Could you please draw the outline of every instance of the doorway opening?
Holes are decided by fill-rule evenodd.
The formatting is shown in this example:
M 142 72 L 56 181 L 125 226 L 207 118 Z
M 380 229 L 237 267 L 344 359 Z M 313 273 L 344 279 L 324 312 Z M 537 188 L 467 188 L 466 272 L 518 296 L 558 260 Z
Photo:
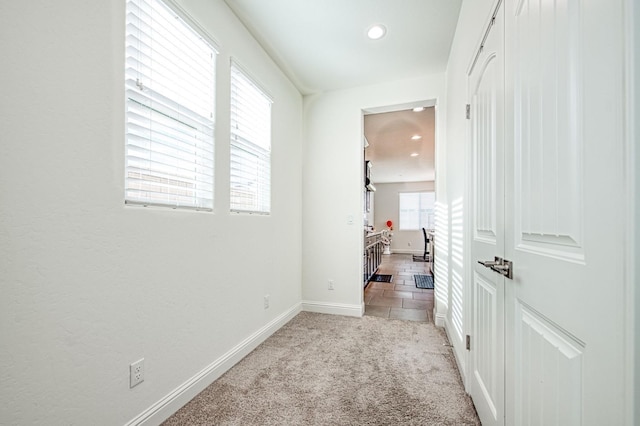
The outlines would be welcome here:
M 434 300 L 433 293 L 433 274 L 436 185 L 436 110 L 435 101 L 424 101 L 415 103 L 363 110 L 363 217 L 364 227 L 363 250 L 363 298 L 366 315 L 418 321 L 433 321 Z

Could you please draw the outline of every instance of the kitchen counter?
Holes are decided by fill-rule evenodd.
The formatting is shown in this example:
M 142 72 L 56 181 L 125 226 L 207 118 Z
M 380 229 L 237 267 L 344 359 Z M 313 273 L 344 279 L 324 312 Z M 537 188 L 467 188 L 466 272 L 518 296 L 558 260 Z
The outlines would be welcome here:
M 364 237 L 364 250 L 363 269 L 364 267 L 363 275 L 364 281 L 363 285 L 366 287 L 371 276 L 375 274 L 382 260 L 383 247 L 382 238 L 383 232 L 369 232 L 365 230 Z

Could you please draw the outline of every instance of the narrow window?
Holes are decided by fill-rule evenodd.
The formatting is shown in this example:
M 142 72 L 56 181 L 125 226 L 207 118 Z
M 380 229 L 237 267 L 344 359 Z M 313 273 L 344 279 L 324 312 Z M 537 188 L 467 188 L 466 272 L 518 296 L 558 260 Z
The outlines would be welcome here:
M 399 193 L 399 230 L 418 230 L 422 228 L 429 229 L 434 229 L 435 223 L 434 218 L 435 192 L 413 192 L 409 193 Z
M 271 100 L 236 64 L 231 63 L 231 126 L 230 161 L 230 211 L 235 212 L 244 212 L 266 214 L 270 214 L 271 181 Z
M 215 62 L 216 51 L 205 39 L 160 0 L 128 0 L 126 4 L 126 64 L 125 79 L 126 101 L 126 136 L 125 203 L 213 210 Z

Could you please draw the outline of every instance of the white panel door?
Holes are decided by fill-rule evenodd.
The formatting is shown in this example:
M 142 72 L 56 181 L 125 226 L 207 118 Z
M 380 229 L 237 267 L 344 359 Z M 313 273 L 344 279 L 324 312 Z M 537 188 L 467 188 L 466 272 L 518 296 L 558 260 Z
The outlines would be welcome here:
M 472 322 L 473 326 L 470 356 L 470 392 L 483 425 L 504 425 L 504 292 L 505 280 L 503 276 L 479 264 L 477 260 L 493 260 L 495 255 L 502 255 L 504 248 L 504 114 L 503 110 L 504 96 L 503 12 L 501 7 L 491 24 L 483 45 L 468 74 L 472 155 L 472 174 L 470 183 L 472 195 L 472 238 L 471 247 L 473 263 L 472 280 Z
M 510 0 L 505 3 L 506 41 L 506 68 L 505 257 L 513 262 L 513 280 L 506 280 L 505 296 L 506 310 L 506 423 L 510 425 L 623 425 L 623 360 L 623 295 L 624 187 L 623 130 L 622 2 L 618 0 Z

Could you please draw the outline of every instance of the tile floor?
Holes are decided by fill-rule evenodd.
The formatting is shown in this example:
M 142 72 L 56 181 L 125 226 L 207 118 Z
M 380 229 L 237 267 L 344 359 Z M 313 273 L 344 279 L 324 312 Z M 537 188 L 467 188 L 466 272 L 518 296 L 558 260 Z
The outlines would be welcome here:
M 389 255 L 383 255 L 383 259 L 377 273 L 394 275 L 391 283 L 370 282 L 365 289 L 365 315 L 397 319 L 427 322 L 433 322 L 434 295 L 432 290 L 418 289 L 415 285 L 413 274 L 429 274 L 430 263 L 420 262 L 413 262 L 411 254 L 393 254 Z

